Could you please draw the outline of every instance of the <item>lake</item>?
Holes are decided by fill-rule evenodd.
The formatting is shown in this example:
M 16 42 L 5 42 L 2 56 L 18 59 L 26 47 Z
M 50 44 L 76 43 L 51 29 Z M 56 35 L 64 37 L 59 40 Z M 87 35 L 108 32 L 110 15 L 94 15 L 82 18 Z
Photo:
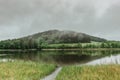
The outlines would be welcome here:
M 114 64 L 112 63 L 116 64 L 120 64 L 120 52 L 119 50 L 115 51 L 117 50 L 105 50 L 107 51 L 103 50 L 104 51 L 95 50 L 91 51 L 93 50 L 84 51 L 86 50 L 82 51 L 0 51 L 0 61 L 4 61 L 3 62 L 7 61 L 22 60 L 27 61 L 31 60 L 29 61 L 42 62 L 46 63 L 57 64 L 58 66 L 71 65 L 75 65 L 86 64 L 90 65 L 101 64 L 112 64 L 110 63 Z

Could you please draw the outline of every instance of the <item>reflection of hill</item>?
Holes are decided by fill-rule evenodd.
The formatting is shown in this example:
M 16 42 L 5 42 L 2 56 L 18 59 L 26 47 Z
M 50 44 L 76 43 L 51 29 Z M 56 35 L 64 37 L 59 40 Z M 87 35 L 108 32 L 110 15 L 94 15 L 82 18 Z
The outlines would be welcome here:
M 6 58 L 13 59 L 26 60 L 28 61 L 29 60 L 37 62 L 53 63 L 60 65 L 67 65 L 78 64 L 82 64 L 87 63 L 93 60 L 98 59 L 102 57 L 103 57 L 113 54 L 119 54 L 120 52 L 120 51 L 34 51 L 30 52 L 0 52 L 0 53 L 5 54 L 9 54 L 7 55 L 1 56 L 0 58 L 4 58 L 2 59 Z

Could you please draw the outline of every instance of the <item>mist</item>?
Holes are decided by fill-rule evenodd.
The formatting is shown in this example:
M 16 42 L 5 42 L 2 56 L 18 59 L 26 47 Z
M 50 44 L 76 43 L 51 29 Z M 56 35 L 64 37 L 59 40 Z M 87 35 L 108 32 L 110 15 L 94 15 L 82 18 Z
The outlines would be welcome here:
M 120 21 L 120 0 L 51 0 L 53 1 L 47 0 L 0 0 L 0 40 L 10 39 L 15 38 L 17 38 L 29 35 L 40 32 L 53 29 L 64 30 L 71 30 L 79 32 L 87 33 L 87 34 L 100 37 L 111 40 L 120 40 Z

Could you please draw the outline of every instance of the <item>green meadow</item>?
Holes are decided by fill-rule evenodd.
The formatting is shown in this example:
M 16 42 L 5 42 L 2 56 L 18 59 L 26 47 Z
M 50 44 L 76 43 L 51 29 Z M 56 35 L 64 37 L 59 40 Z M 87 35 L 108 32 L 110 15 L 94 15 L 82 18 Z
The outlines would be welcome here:
M 120 48 L 120 42 L 114 41 L 109 41 L 105 42 L 98 42 L 84 43 L 67 43 L 53 44 L 49 44 L 45 46 L 43 46 L 43 49 L 46 49 L 44 48 L 49 49 L 98 49 L 99 51 L 100 48 L 105 49 L 111 49 L 112 48 L 113 49 Z

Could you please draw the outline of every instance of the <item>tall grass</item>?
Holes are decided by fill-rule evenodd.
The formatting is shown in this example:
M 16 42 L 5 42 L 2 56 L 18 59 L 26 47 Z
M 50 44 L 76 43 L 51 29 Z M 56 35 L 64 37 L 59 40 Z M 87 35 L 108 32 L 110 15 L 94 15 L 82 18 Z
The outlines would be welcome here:
M 39 79 L 44 77 L 45 76 L 49 74 L 55 70 L 55 65 L 51 64 L 37 63 L 29 61 L 28 62 L 20 61 L 16 61 L 14 62 L 0 62 L 0 80 L 39 80 Z
M 57 77 L 56 80 L 120 80 L 120 65 L 101 65 L 97 66 L 81 66 L 83 67 L 75 66 L 68 66 L 64 67 Z

